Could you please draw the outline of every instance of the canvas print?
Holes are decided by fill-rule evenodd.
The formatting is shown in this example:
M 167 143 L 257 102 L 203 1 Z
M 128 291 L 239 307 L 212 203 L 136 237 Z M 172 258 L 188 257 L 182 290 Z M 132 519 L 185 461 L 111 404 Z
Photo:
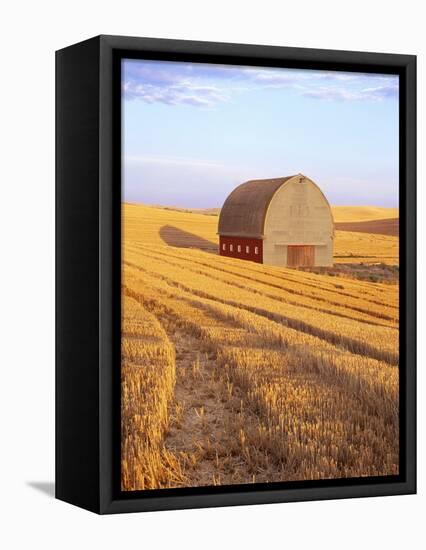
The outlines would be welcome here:
M 130 491 L 393 476 L 399 474 L 399 181 L 398 76 L 382 74 L 257 67 L 134 59 L 122 60 L 122 151 L 121 438 L 121 490 Z

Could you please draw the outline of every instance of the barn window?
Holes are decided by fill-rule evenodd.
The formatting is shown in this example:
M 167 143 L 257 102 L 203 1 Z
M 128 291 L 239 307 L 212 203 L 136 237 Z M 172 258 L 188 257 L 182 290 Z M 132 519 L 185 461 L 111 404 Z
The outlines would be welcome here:
M 222 244 L 222 250 L 226 251 L 226 244 L 224 244 L 226 243 Z
M 241 250 L 241 245 L 238 245 L 237 248 L 237 250 L 240 254 Z
M 249 246 L 246 246 L 246 252 L 247 254 L 251 251 L 250 250 Z
M 233 246 L 234 245 L 230 244 L 230 251 L 233 252 Z
M 259 247 L 255 246 L 255 253 L 257 256 L 258 252 L 258 248 Z

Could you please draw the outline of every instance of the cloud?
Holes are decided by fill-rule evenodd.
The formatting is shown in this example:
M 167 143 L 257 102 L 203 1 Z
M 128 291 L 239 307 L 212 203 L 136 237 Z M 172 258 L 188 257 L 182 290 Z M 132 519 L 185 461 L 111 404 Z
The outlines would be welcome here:
M 277 87 L 302 89 L 305 86 L 315 85 L 319 81 L 327 80 L 325 81 L 347 82 L 355 80 L 360 77 L 358 73 L 341 73 L 337 71 L 300 70 L 298 69 L 282 69 L 248 68 L 242 70 L 242 73 L 252 81 L 270 87 Z
M 298 95 L 320 100 L 337 101 L 378 101 L 398 97 L 398 78 L 391 75 L 384 75 L 311 70 L 245 67 L 193 63 L 126 60 L 123 67 L 123 95 L 128 100 L 141 100 L 147 103 L 160 103 L 168 105 L 184 105 L 210 109 L 217 105 L 228 101 L 237 94 L 253 90 L 289 90 Z
M 240 77 L 248 79 L 249 82 L 259 84 L 263 87 L 271 87 L 269 86 L 286 88 L 301 84 L 299 83 L 308 77 L 303 72 L 297 71 L 266 69 L 261 69 L 248 68 L 246 69 L 242 69 Z
M 142 100 L 148 103 L 162 103 L 168 105 L 189 105 L 199 107 L 210 108 L 229 99 L 226 90 L 211 82 L 212 80 L 217 81 L 218 77 L 228 75 L 233 69 L 225 67 L 221 69 L 215 66 L 190 63 L 126 60 L 123 67 L 123 93 L 125 98 L 129 100 Z
M 329 87 L 321 87 L 314 89 L 307 89 L 302 92 L 302 96 L 313 98 L 313 99 L 345 101 L 380 101 L 389 98 L 398 98 L 398 85 L 386 85 L 376 87 L 353 90 L 343 88 Z
M 375 99 L 397 98 L 399 93 L 399 87 L 396 83 L 395 85 L 389 85 L 381 86 L 373 88 L 365 88 L 362 92 L 365 96 Z
M 211 86 L 203 86 L 192 83 L 188 81 L 169 85 L 168 86 L 143 82 L 139 83 L 135 81 L 126 81 L 123 85 L 123 93 L 125 98 L 131 100 L 140 99 L 148 103 L 161 103 L 171 105 L 185 104 L 200 107 L 211 107 L 220 102 L 226 101 L 227 97 L 222 91 L 215 87 Z

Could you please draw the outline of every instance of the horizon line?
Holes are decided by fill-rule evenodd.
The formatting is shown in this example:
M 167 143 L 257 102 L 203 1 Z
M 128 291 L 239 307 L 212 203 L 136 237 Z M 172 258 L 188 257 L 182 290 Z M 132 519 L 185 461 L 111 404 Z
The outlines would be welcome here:
M 200 207 L 184 206 L 173 204 L 168 204 L 152 203 L 141 201 L 134 201 L 122 200 L 120 204 L 125 204 L 139 206 L 145 206 L 161 208 L 171 208 L 191 210 L 202 210 L 217 209 L 221 210 L 222 206 L 204 206 Z M 337 207 L 342 208 L 346 207 L 371 208 L 394 209 L 399 210 L 399 206 L 382 206 L 374 204 L 330 204 L 330 207 Z

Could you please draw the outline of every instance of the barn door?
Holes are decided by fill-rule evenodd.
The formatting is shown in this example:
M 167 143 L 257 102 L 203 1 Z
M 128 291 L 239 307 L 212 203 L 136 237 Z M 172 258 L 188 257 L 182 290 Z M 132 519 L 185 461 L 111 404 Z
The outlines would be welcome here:
M 287 265 L 290 267 L 305 267 L 314 266 L 315 262 L 315 247 L 312 245 L 297 245 L 293 246 L 287 246 Z

